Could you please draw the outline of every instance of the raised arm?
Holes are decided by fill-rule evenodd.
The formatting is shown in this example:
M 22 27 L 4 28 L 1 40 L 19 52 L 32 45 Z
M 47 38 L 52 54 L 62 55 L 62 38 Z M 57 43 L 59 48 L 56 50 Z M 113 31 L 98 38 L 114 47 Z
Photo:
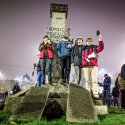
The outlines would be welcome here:
M 101 52 L 104 48 L 104 44 L 102 39 L 102 35 L 99 35 L 98 37 L 99 45 L 96 49 L 97 54 L 98 53 Z

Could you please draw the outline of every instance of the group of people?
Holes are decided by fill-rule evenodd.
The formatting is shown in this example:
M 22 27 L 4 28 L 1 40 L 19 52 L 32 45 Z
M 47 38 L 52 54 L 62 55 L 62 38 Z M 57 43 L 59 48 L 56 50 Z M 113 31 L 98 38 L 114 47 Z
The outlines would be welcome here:
M 8 91 L 7 90 L 3 92 L 0 92 L 0 100 L 5 100 L 8 95 Z
M 65 86 L 65 85 L 70 83 L 70 75 L 71 65 L 74 66 L 76 75 L 75 82 L 77 84 L 81 83 L 80 82 L 81 75 L 84 75 L 85 83 L 85 87 L 88 91 L 92 93 L 92 97 L 94 98 L 98 98 L 99 97 L 98 92 L 98 82 L 97 78 L 98 74 L 98 53 L 102 51 L 104 47 L 104 44 L 102 40 L 102 36 L 100 33 L 97 37 L 98 41 L 98 45 L 93 45 L 93 39 L 91 38 L 87 38 L 85 43 L 82 37 L 78 37 L 75 41 L 75 43 L 73 46 L 72 41 L 70 41 L 67 34 L 64 34 L 63 39 L 59 41 L 58 40 L 57 47 L 57 52 L 56 52 L 59 58 L 60 62 L 61 75 L 61 79 L 60 83 Z M 52 85 L 51 72 L 51 66 L 54 55 L 53 52 L 53 47 L 51 42 L 48 36 L 44 36 L 43 39 L 42 44 L 41 42 L 38 49 L 39 51 L 39 60 L 38 64 L 34 64 L 34 70 L 36 66 L 37 68 L 37 87 L 41 87 L 44 83 L 45 85 L 45 76 L 48 75 L 48 83 Z
M 12 89 L 12 91 L 7 91 L 7 90 L 3 92 L 0 92 L 0 98 L 1 100 L 5 100 L 9 95 L 13 95 L 21 91 L 21 89 L 18 83 L 15 83 L 15 84 Z
M 115 81 L 114 87 L 111 89 L 111 82 L 112 84 L 111 79 L 111 77 L 107 74 L 104 75 L 103 87 L 103 91 L 101 95 L 100 94 L 100 98 L 103 102 L 103 104 L 105 104 L 109 106 L 115 106 L 120 107 L 124 109 L 125 109 L 125 64 L 123 64 L 121 68 L 121 71 L 118 75 Z

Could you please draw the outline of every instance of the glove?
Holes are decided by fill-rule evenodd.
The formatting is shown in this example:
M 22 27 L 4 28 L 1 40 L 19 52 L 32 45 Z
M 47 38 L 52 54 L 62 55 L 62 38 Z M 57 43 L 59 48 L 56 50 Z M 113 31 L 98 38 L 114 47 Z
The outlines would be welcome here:
M 69 45 L 68 43 L 67 48 L 71 48 L 72 47 L 70 43 Z

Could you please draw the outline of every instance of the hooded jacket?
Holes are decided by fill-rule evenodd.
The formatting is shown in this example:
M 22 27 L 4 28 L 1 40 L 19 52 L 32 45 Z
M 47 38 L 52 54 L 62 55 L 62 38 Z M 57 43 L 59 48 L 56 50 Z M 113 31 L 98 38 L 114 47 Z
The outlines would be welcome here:
M 59 57 L 71 56 L 71 48 L 66 47 L 70 44 L 71 46 L 71 42 L 68 40 L 62 40 L 58 42 L 57 47 L 57 53 Z
M 99 46 L 95 45 L 86 46 L 88 45 L 86 45 L 82 53 L 82 65 L 85 66 L 98 66 L 98 58 L 97 57 L 95 58 L 88 59 L 91 61 L 89 62 L 86 60 L 90 54 L 92 54 L 94 52 L 97 54 L 103 50 L 104 48 L 104 46 L 103 41 L 99 41 Z
M 82 66 L 82 51 L 84 47 L 84 45 L 78 45 L 76 42 L 73 48 L 72 47 L 71 58 L 71 63 L 74 63 L 74 66 Z

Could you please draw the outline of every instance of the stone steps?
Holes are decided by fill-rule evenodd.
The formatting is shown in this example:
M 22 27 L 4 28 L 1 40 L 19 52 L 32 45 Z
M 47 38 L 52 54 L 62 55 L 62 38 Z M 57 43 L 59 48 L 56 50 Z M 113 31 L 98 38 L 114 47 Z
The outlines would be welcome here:
M 10 118 L 10 121 L 14 121 L 21 120 L 21 121 L 23 120 L 36 119 L 40 120 L 46 104 L 48 98 L 49 90 L 50 89 L 49 86 L 43 86 L 43 87 L 39 89 L 35 87 L 31 87 L 31 88 L 26 94 L 22 101 L 23 102 L 19 104 L 17 108 L 13 112 Z

